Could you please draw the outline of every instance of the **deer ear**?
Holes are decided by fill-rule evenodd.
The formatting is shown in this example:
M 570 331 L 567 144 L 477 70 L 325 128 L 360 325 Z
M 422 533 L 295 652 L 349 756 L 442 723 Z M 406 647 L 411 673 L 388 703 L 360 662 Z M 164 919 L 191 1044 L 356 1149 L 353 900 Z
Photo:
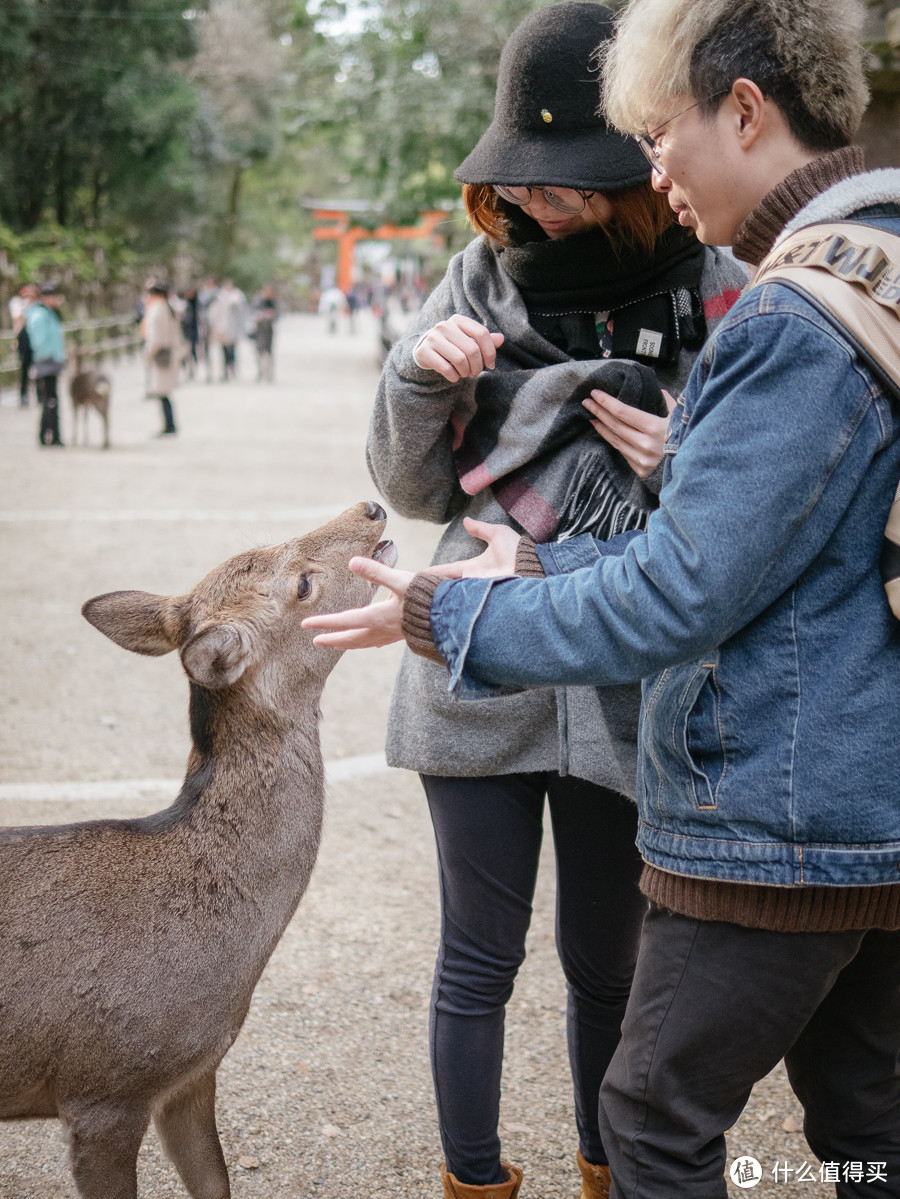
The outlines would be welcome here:
M 181 651 L 182 664 L 192 681 L 206 688 L 214 689 L 230 686 L 240 678 L 250 660 L 250 649 L 249 640 L 239 626 L 232 624 L 216 624 L 203 629 L 188 641 Z
M 167 653 L 176 648 L 183 634 L 185 608 L 180 600 L 139 591 L 121 591 L 101 595 L 87 601 L 82 608 L 82 615 L 95 627 L 120 646 L 137 653 L 156 656 Z

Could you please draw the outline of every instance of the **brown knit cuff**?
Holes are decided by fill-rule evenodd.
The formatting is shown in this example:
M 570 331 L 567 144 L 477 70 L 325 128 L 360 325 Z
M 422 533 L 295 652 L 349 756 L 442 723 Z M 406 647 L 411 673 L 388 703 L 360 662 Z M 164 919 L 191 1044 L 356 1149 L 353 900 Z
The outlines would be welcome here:
M 682 876 L 645 864 L 639 886 L 650 901 L 667 910 L 693 919 L 726 922 L 745 927 L 778 932 L 836 932 L 873 929 L 900 930 L 900 884 L 865 887 L 781 886 L 732 883 Z
M 422 572 L 415 575 L 408 588 L 403 603 L 401 615 L 401 625 L 404 636 L 411 650 L 418 655 L 445 666 L 445 661 L 435 645 L 431 627 L 430 615 L 432 599 L 437 588 L 443 580 L 440 576 L 426 572 Z
M 517 576 L 536 578 L 543 578 L 547 576 L 540 559 L 537 554 L 534 541 L 526 536 L 522 536 L 519 541 L 516 553 L 515 564 L 515 572 Z

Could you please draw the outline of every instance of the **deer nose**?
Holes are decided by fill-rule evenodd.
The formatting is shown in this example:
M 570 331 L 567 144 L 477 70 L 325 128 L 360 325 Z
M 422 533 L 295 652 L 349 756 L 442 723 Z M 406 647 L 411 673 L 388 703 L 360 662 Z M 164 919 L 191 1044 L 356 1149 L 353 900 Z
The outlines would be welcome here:
M 377 502 L 371 501 L 367 501 L 365 507 L 366 515 L 371 520 L 384 521 L 388 518 L 385 511 Z

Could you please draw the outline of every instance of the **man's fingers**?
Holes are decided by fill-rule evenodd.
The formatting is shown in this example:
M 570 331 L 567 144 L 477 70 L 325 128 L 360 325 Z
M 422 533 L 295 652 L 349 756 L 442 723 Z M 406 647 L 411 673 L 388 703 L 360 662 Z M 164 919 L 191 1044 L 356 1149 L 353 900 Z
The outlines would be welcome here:
M 387 566 L 370 558 L 362 557 L 352 557 L 349 566 L 351 571 L 367 581 L 377 585 L 386 587 L 399 596 L 404 595 L 409 583 L 413 576 L 411 572 L 398 570 Z
M 370 623 L 372 610 L 380 605 L 371 605 L 365 608 L 354 609 L 333 613 L 324 613 L 305 618 L 301 623 L 303 628 L 316 628 L 332 630 L 353 630 Z
M 666 389 L 662 389 L 662 393 L 665 401 L 668 413 L 671 414 L 676 404 L 676 400 Z
M 378 635 L 377 631 L 368 629 L 355 629 L 351 631 L 342 632 L 320 633 L 313 638 L 313 644 L 319 647 L 329 647 L 334 649 L 345 650 L 372 648 L 378 648 L 391 643 L 393 639 L 385 638 Z
M 496 526 L 490 523 L 481 521 L 468 517 L 464 517 L 463 523 L 467 531 L 473 536 L 485 542 L 490 542 L 490 536 Z

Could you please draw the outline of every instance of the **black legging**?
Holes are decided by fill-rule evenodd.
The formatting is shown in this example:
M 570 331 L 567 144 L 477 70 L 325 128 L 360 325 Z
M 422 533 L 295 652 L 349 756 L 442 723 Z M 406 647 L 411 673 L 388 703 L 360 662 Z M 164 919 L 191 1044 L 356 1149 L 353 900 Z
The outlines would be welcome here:
M 41 408 L 41 417 L 39 431 L 39 443 L 43 445 L 61 445 L 59 414 L 59 402 L 57 390 L 57 375 L 47 375 L 38 377 L 36 381 L 37 398 Z
M 584 781 L 547 772 L 480 778 L 422 776 L 436 836 L 441 894 L 442 926 L 432 997 L 430 1041 L 440 1131 L 448 1170 L 468 1185 L 491 1185 L 502 1181 L 498 1127 L 505 1010 L 525 948 L 540 855 L 544 801 L 549 800 L 557 863 L 557 947 L 568 986 L 568 1048 L 573 1077 L 579 1146 L 586 1160 L 602 1165 L 607 1159 L 598 1130 L 598 1093 L 606 1068 L 618 1043 L 646 904 L 637 887 L 642 862 L 635 847 L 636 806 L 618 794 Z

